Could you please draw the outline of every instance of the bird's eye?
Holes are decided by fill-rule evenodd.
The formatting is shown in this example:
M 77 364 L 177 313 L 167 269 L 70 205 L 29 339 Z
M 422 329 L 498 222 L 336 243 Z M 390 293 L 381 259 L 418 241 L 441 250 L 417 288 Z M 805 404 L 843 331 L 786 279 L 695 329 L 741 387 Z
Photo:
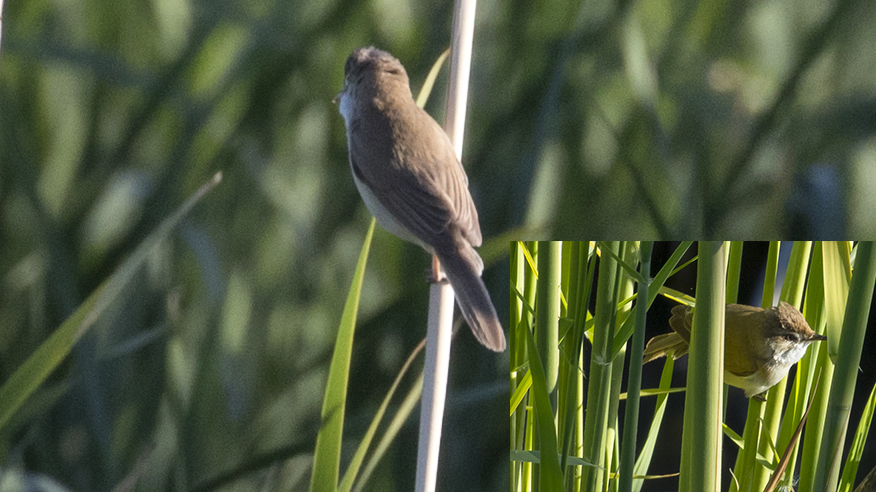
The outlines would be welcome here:
M 789 334 L 787 334 L 783 336 L 784 339 L 790 342 L 795 342 L 797 341 L 797 337 L 795 335 Z

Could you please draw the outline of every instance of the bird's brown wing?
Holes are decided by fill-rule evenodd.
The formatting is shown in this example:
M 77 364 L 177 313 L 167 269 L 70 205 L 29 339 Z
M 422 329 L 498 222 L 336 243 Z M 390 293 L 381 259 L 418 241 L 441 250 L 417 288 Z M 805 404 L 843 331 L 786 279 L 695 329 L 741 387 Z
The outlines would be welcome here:
M 752 357 L 727 357 L 727 354 L 748 353 L 751 349 L 749 345 L 756 342 L 747 335 L 760 336 L 760 330 L 744 330 L 744 333 L 725 337 L 725 370 L 739 377 L 744 377 L 754 374 L 758 369 L 757 361 Z M 764 323 L 764 318 L 770 312 L 757 307 L 738 304 L 728 304 L 726 308 L 726 315 L 725 330 L 743 330 L 742 326 L 747 326 L 752 323 Z
M 467 178 L 444 131 L 423 111 L 415 107 L 418 113 L 405 115 L 420 122 L 419 128 L 428 130 L 417 135 L 404 129 L 390 129 L 395 137 L 396 150 L 375 148 L 373 140 L 361 139 L 351 143 L 351 165 L 358 178 L 371 189 L 376 197 L 395 219 L 423 242 L 437 249 L 451 247 L 455 234 L 447 234 L 450 229 L 458 230 L 472 246 L 479 246 L 481 242 L 477 213 L 467 187 Z M 360 155 L 380 165 L 363 167 L 353 159 L 352 155 Z M 406 121 L 403 117 L 392 121 Z M 416 166 L 412 165 L 411 160 L 416 160 Z
M 656 336 L 649 340 L 643 352 L 643 363 L 646 363 L 671 353 L 674 360 L 688 353 L 688 347 L 690 339 L 690 308 L 685 305 L 677 305 L 672 310 L 672 316 L 669 321 L 670 325 L 673 329 L 673 332 Z
M 743 346 L 753 342 L 746 337 L 732 336 L 725 338 L 725 369 L 735 375 L 742 377 L 748 376 L 757 371 L 757 363 L 750 358 L 726 357 L 727 353 L 737 353 L 741 350 L 749 350 Z M 732 330 L 741 323 L 756 322 L 762 322 L 761 319 L 764 315 L 764 310 L 754 307 L 736 304 L 727 304 L 726 309 L 726 315 L 725 330 Z M 669 321 L 670 325 L 675 333 L 689 344 L 693 314 L 689 306 L 679 305 L 672 308 L 672 316 Z
M 669 323 L 675 333 L 677 333 L 686 343 L 690 344 L 690 336 L 692 320 L 692 312 L 690 307 L 686 305 L 676 305 L 671 311 L 672 315 L 669 321 Z
M 643 364 L 672 353 L 673 359 L 677 359 L 688 353 L 688 344 L 682 340 L 678 334 L 673 332 L 655 336 L 649 340 L 643 352 Z

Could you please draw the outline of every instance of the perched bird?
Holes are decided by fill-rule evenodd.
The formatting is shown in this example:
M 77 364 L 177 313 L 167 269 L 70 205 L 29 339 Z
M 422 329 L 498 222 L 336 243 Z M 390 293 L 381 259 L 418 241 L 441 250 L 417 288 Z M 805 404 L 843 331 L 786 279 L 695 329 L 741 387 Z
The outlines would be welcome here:
M 786 302 L 781 302 L 779 306 L 769 309 L 737 304 L 727 304 L 725 311 L 724 380 L 727 384 L 743 389 L 747 398 L 759 395 L 778 383 L 788 372 L 791 366 L 800 360 L 811 342 L 826 340 L 824 336 L 818 334 L 811 329 L 800 311 Z M 693 314 L 690 307 L 683 305 L 673 307 L 669 323 L 674 332 L 656 336 L 649 341 L 644 351 L 643 364 L 670 353 L 675 360 L 687 353 L 690 340 Z
M 505 336 L 482 277 L 483 263 L 475 249 L 482 241 L 477 212 L 468 189 L 467 177 L 444 130 L 413 100 L 406 71 L 400 62 L 390 54 L 372 47 L 364 47 L 354 51 L 346 60 L 344 88 L 335 99 L 346 126 L 350 165 L 355 183 L 367 207 L 384 229 L 403 239 L 418 244 L 437 259 L 455 292 L 458 305 L 477 340 L 490 350 L 501 352 L 506 348 Z M 440 269 L 433 260 L 433 278 L 441 280 Z

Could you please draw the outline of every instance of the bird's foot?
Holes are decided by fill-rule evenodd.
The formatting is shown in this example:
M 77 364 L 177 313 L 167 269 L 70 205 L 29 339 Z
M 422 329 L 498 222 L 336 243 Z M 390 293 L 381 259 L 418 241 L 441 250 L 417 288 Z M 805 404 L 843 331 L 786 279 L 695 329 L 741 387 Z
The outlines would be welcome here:
M 432 283 L 439 284 L 446 283 L 448 280 L 441 267 L 437 256 L 432 255 L 432 261 L 431 268 L 427 272 L 427 282 Z

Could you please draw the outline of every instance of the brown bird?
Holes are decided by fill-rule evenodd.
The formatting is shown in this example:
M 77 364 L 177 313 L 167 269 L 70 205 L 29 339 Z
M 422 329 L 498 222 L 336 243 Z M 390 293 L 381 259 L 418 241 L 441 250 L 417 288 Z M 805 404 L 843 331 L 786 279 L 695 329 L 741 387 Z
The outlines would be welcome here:
M 350 165 L 355 183 L 366 205 L 382 227 L 400 238 L 419 245 L 437 258 L 456 295 L 457 302 L 476 339 L 490 350 L 501 352 L 506 348 L 505 336 L 482 277 L 483 261 L 474 248 L 481 245 L 482 238 L 476 209 L 468 189 L 468 179 L 447 135 L 431 116 L 416 105 L 410 90 L 408 77 L 402 64 L 390 54 L 372 47 L 364 47 L 354 51 L 346 61 L 344 88 L 336 99 L 346 125 Z M 440 271 L 434 266 L 433 278 L 440 279 Z
M 781 302 L 779 306 L 769 309 L 737 304 L 726 304 L 725 331 L 724 378 L 727 384 L 743 389 L 748 398 L 762 393 L 780 381 L 787 373 L 790 367 L 801 359 L 811 341 L 827 340 L 824 336 L 818 334 L 811 329 L 800 311 L 786 302 Z M 673 308 L 669 323 L 674 332 L 656 336 L 649 341 L 644 351 L 643 364 L 670 353 L 675 360 L 688 352 L 693 314 L 690 306 L 678 305 Z

